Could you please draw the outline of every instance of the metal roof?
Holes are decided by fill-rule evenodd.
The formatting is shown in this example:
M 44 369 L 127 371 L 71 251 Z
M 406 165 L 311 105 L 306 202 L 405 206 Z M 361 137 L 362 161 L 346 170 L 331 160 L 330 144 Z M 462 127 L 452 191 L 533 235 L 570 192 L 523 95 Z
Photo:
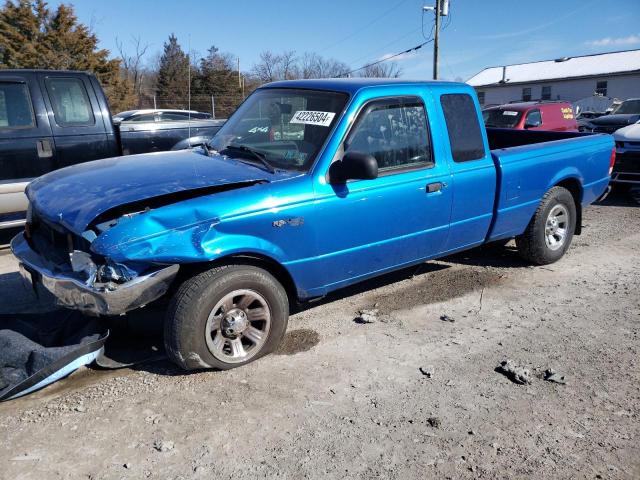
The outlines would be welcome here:
M 552 60 L 540 61 L 529 63 L 490 67 L 483 70 L 467 80 L 469 84 L 475 87 L 484 86 L 536 82 L 560 79 L 566 79 L 640 72 L 640 49 L 572 57 L 564 57 Z

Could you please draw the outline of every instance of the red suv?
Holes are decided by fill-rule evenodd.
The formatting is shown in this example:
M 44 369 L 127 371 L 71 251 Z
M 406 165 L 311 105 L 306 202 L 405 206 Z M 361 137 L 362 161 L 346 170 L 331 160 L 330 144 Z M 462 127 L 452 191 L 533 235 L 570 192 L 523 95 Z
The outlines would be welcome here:
M 578 131 L 578 125 L 571 104 L 567 102 L 523 102 L 491 107 L 483 110 L 483 116 L 486 127 L 554 131 Z

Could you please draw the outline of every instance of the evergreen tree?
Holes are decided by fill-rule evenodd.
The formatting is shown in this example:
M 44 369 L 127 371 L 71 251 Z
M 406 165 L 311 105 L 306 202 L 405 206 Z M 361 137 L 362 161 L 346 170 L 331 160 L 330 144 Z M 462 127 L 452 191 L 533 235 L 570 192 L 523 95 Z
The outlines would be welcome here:
M 164 108 L 186 108 L 188 103 L 189 77 L 189 73 L 188 69 L 191 68 L 188 56 L 182 49 L 179 44 L 175 35 L 171 34 L 168 41 L 164 45 L 164 50 L 160 60 L 156 86 L 156 93 L 160 101 L 160 105 Z
M 0 68 L 29 68 L 75 70 L 89 71 L 95 74 L 101 83 L 109 99 L 112 110 L 117 111 L 126 108 L 134 102 L 132 86 L 120 75 L 120 59 L 108 59 L 109 51 L 98 48 L 98 40 L 88 27 L 78 22 L 72 6 L 61 4 L 54 13 L 48 9 L 45 0 L 19 0 L 16 2 L 8 0 L 0 10 Z
M 0 68 L 40 68 L 44 64 L 48 49 L 44 41 L 44 28 L 48 20 L 49 12 L 43 0 L 36 0 L 33 4 L 27 0 L 19 0 L 17 3 L 7 1 L 0 11 Z

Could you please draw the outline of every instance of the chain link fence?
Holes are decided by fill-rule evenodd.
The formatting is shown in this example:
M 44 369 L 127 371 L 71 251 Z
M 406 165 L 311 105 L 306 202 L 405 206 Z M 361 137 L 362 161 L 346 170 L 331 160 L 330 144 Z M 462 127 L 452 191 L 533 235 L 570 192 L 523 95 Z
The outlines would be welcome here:
M 187 109 L 210 113 L 214 118 L 225 119 L 229 117 L 243 100 L 241 95 L 212 95 L 203 94 L 191 95 L 190 100 L 188 96 L 180 97 L 164 97 L 151 94 L 141 94 L 139 97 L 139 108 L 144 109 L 148 108 L 161 109 Z

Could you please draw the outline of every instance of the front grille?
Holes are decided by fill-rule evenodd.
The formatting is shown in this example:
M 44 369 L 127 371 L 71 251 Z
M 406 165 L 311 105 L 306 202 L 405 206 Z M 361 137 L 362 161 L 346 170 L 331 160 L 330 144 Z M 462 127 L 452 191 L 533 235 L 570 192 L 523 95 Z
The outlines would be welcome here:
M 63 226 L 51 224 L 39 217 L 35 211 L 32 211 L 31 220 L 28 226 L 29 236 L 29 242 L 32 248 L 44 258 L 49 261 L 59 266 L 70 267 L 70 261 L 69 254 L 74 250 L 78 250 L 89 251 L 89 243 L 81 237 L 67 231 Z

